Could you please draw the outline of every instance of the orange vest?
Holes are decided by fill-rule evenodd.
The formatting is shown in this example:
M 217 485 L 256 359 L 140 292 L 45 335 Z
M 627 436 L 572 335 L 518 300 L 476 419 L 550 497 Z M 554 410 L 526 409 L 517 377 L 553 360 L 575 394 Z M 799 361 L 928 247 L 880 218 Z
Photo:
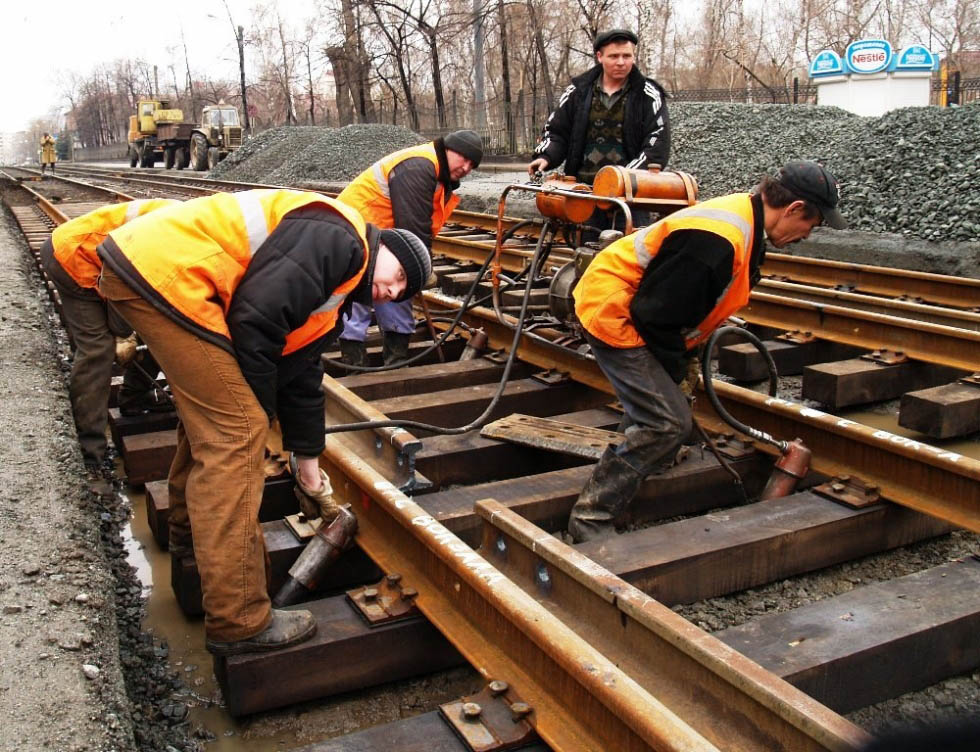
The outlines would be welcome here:
M 182 203 L 172 199 L 146 199 L 108 205 L 63 223 L 54 230 L 51 237 L 55 258 L 73 280 L 82 288 L 96 289 L 102 263 L 97 254 L 96 249 L 109 233 L 135 218 L 164 207 Z
M 225 316 L 233 295 L 253 256 L 287 213 L 308 205 L 320 204 L 339 214 L 352 225 L 364 247 L 364 260 L 357 273 L 333 291 L 323 305 L 311 313 L 306 322 L 288 334 L 283 356 L 300 349 L 332 329 L 336 323 L 341 303 L 360 281 L 367 268 L 369 253 L 365 222 L 355 210 L 335 200 L 316 193 L 282 189 L 258 189 L 234 193 L 219 193 L 185 202 L 179 209 L 160 213 L 112 232 L 110 236 L 145 283 L 175 310 L 200 327 L 231 339 Z
M 680 210 L 633 234 L 619 239 L 600 252 L 588 267 L 573 292 L 576 314 L 583 327 L 592 335 L 612 347 L 629 348 L 644 346 L 645 342 L 633 324 L 630 315 L 630 305 L 650 261 L 659 251 L 665 239 L 673 232 L 692 229 L 712 232 L 728 240 L 734 248 L 732 280 L 705 318 L 692 330 L 683 332 L 687 349 L 693 348 L 705 340 L 727 318 L 748 302 L 750 290 L 750 268 L 749 259 L 753 245 L 755 220 L 750 194 L 744 193 L 720 197 Z
M 432 201 L 432 238 L 437 235 L 459 202 L 459 197 L 453 192 L 444 203 L 445 191 L 443 183 L 439 181 L 440 167 L 434 144 L 430 143 L 401 150 L 386 156 L 362 172 L 339 194 L 338 199 L 355 208 L 363 215 L 364 219 L 382 229 L 389 229 L 395 227 L 389 188 L 389 176 L 394 167 L 407 159 L 419 157 L 429 160 L 434 166 L 437 182 L 437 186 Z

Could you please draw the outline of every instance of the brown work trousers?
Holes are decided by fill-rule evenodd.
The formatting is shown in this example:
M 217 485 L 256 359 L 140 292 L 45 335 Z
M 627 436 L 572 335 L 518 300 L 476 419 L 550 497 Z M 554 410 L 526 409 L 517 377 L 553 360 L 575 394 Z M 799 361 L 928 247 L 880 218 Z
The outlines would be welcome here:
M 190 533 L 201 578 L 207 638 L 219 641 L 234 641 L 251 637 L 265 629 L 272 617 L 266 579 L 266 553 L 258 516 L 264 485 L 264 453 L 269 422 L 231 353 L 204 340 L 175 323 L 128 287 L 110 268 L 104 268 L 99 289 L 114 308 L 136 330 L 167 375 L 180 421 L 177 451 L 168 477 L 172 541 Z

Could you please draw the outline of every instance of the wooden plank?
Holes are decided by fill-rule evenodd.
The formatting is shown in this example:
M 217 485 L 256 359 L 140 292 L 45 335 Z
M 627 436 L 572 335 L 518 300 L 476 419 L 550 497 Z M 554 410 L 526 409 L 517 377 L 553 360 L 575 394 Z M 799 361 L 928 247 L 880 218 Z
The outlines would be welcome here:
M 128 482 L 136 486 L 153 480 L 158 480 L 166 477 L 171 463 L 176 452 L 176 430 L 168 430 L 121 437 L 120 447 Z
M 549 532 L 564 530 L 572 507 L 592 471 L 592 464 L 578 467 L 472 486 L 451 489 L 418 497 L 416 501 L 430 514 L 471 546 L 478 546 L 482 523 L 471 507 L 480 498 L 492 498 Z M 682 514 L 694 514 L 726 504 L 735 503 L 740 499 L 730 475 L 721 468 L 713 456 L 697 453 L 687 460 L 644 482 L 622 522 L 644 523 Z M 770 463 L 760 452 L 731 462 L 732 466 L 741 476 L 749 494 L 756 494 L 764 485 Z
M 902 395 L 898 422 L 900 426 L 918 431 L 936 439 L 943 439 L 963 436 L 980 431 L 980 389 L 975 385 L 956 382 L 907 393 Z
M 475 384 L 498 383 L 504 367 L 483 357 L 466 361 L 453 361 L 373 373 L 362 373 L 343 377 L 338 380 L 342 385 L 367 401 L 384 399 L 412 394 L 461 388 Z M 527 377 L 533 369 L 527 364 L 517 363 L 512 371 L 512 378 L 518 379 Z
M 561 421 L 515 413 L 487 424 L 479 431 L 482 437 L 506 441 L 523 446 L 551 451 L 596 461 L 610 445 L 615 446 L 623 441 L 624 435 L 618 432 L 581 426 Z
M 123 416 L 118 407 L 110 407 L 108 413 L 108 420 L 111 437 L 113 442 L 117 447 L 121 445 L 123 437 L 137 434 L 171 430 L 176 428 L 178 419 L 175 411 L 170 411 L 159 413 L 149 413 L 137 416 Z
M 459 426 L 467 424 L 482 413 L 497 390 L 497 384 L 485 384 L 450 390 L 398 397 L 370 402 L 373 407 L 393 419 L 413 420 L 447 426 Z M 546 385 L 532 379 L 522 379 L 509 382 L 489 419 L 492 420 L 514 412 L 520 412 L 535 415 L 548 415 L 559 405 L 566 410 L 578 410 L 601 406 L 609 402 L 608 395 L 571 381 L 554 385 Z
M 281 520 L 261 524 L 269 560 L 267 576 L 270 592 L 274 594 L 284 584 L 289 569 L 302 551 L 304 547 L 286 527 Z M 317 594 L 333 594 L 365 583 L 378 581 L 382 574 L 375 564 L 356 545 L 343 554 L 318 583 Z M 185 615 L 198 616 L 203 614 L 200 574 L 193 556 L 171 558 L 171 586 L 178 604 Z
M 339 349 L 324 354 L 323 359 L 325 373 L 334 378 L 339 378 L 351 375 L 353 371 L 341 367 L 338 363 L 340 356 Z M 441 346 L 447 360 L 457 360 L 465 346 L 466 342 L 462 337 L 452 336 Z M 367 346 L 368 365 L 372 367 L 378 367 L 383 365 L 382 346 Z M 432 345 L 431 340 L 409 342 L 408 357 L 414 357 Z M 411 364 L 415 366 L 440 362 L 438 353 L 434 350 L 418 362 Z
M 952 528 L 939 520 L 887 502 L 857 511 L 807 491 L 785 497 L 714 512 L 706 515 L 580 544 L 576 549 L 666 605 L 688 603 L 745 589 L 946 533 Z
M 784 613 L 762 616 L 751 622 L 716 633 L 716 637 L 769 670 L 838 712 L 846 712 L 918 689 L 980 666 L 980 642 L 976 638 L 980 625 L 980 563 L 973 556 L 887 582 L 870 585 Z
M 797 343 L 780 339 L 771 339 L 762 341 L 774 361 L 780 376 L 801 374 L 805 366 L 830 360 L 857 357 L 862 351 L 858 348 L 822 340 Z M 768 368 L 762 354 L 750 343 L 741 340 L 736 344 L 718 348 L 718 369 L 720 373 L 740 381 L 755 381 L 768 378 Z
M 581 464 L 581 460 L 548 452 L 524 448 L 496 440 L 481 437 L 478 430 L 463 434 L 431 436 L 423 440 L 423 448 L 416 456 L 416 469 L 430 480 L 436 488 L 459 483 L 469 484 L 533 474 Z M 607 429 L 616 428 L 622 416 L 604 406 L 591 409 L 555 415 L 556 419 L 579 425 Z
M 318 627 L 316 635 L 306 642 L 278 651 L 214 659 L 214 670 L 230 714 L 237 716 L 279 707 L 462 665 L 464 660 L 438 630 L 421 617 L 413 617 L 397 623 L 370 628 L 346 601 L 344 595 L 306 603 L 299 607 L 310 610 L 316 618 Z
M 962 372 L 951 368 L 913 361 L 891 365 L 883 365 L 870 360 L 858 358 L 808 366 L 803 370 L 802 396 L 836 409 L 849 406 L 893 399 L 906 392 L 938 385 L 957 378 Z

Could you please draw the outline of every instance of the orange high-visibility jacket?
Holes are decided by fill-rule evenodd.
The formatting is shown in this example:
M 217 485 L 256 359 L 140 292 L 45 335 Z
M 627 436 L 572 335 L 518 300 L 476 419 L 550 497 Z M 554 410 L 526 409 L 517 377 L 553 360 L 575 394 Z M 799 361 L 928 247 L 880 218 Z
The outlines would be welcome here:
M 644 229 L 616 241 L 599 253 L 588 267 L 573 292 L 576 314 L 584 328 L 592 335 L 612 347 L 629 348 L 644 346 L 645 342 L 631 321 L 630 306 L 649 263 L 656 256 L 665 240 L 671 233 L 683 230 L 698 230 L 712 232 L 729 241 L 735 247 L 731 282 L 706 317 L 692 330 L 683 332 L 686 348 L 690 350 L 705 340 L 726 318 L 748 303 L 750 290 L 750 256 L 754 241 L 754 215 L 750 194 L 744 193 L 716 198 L 673 213 Z
M 111 231 L 136 218 L 155 210 L 183 203 L 173 199 L 144 199 L 105 206 L 63 223 L 53 231 L 51 238 L 55 259 L 81 288 L 96 289 L 102 264 L 96 252 L 97 247 Z
M 355 208 L 362 214 L 365 220 L 383 229 L 395 227 L 389 187 L 389 175 L 396 166 L 408 159 L 421 157 L 431 162 L 436 174 L 437 186 L 432 199 L 431 234 L 433 238 L 437 235 L 459 202 L 459 197 L 451 192 L 447 200 L 444 184 L 439 180 L 440 168 L 438 156 L 434 145 L 430 143 L 401 150 L 386 156 L 363 171 L 339 194 L 338 199 Z
M 190 330 L 205 334 L 207 339 L 229 347 L 231 337 L 225 317 L 231 300 L 255 253 L 287 214 L 302 207 L 319 204 L 340 215 L 351 227 L 364 250 L 362 263 L 356 274 L 336 288 L 302 325 L 289 333 L 282 354 L 288 355 L 329 332 L 335 326 L 343 300 L 357 286 L 367 269 L 369 256 L 366 224 L 357 211 L 338 201 L 316 193 L 281 189 L 257 189 L 235 193 L 220 193 L 188 201 L 177 208 L 151 215 L 113 231 L 99 249 L 99 256 L 138 293 Z

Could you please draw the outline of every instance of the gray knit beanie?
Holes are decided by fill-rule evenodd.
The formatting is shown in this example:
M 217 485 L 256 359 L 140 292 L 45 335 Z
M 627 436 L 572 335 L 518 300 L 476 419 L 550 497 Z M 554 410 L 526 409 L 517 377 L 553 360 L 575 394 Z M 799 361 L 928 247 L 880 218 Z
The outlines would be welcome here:
M 406 276 L 406 286 L 405 290 L 398 300 L 408 300 L 420 291 L 431 273 L 431 260 L 429 252 L 420 239 L 413 233 L 407 230 L 397 229 L 385 229 L 380 232 L 380 242 L 392 252 L 401 264 Z
M 474 130 L 458 130 L 445 136 L 444 141 L 446 148 L 455 151 L 471 161 L 475 170 L 478 167 L 483 157 L 483 145 L 480 137 Z

